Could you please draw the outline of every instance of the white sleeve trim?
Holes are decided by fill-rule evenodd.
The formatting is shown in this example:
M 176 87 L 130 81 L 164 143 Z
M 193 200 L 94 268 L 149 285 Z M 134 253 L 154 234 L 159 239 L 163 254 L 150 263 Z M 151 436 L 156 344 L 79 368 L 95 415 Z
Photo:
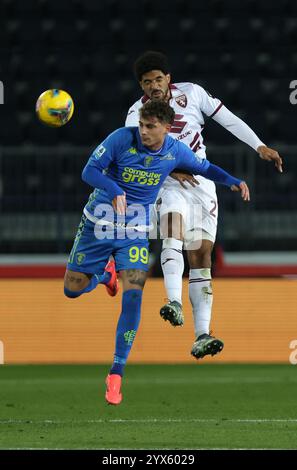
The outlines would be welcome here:
M 262 145 L 266 146 L 259 138 L 251 128 L 242 120 L 234 114 L 228 109 L 223 105 L 213 117 L 213 119 L 234 135 L 240 140 L 247 144 L 251 147 L 256 151 L 259 146 Z

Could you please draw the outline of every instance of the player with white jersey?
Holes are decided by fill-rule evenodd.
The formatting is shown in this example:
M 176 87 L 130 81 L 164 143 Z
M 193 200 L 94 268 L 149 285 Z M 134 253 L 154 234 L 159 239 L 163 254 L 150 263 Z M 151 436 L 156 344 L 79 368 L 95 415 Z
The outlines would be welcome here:
M 208 354 L 214 355 L 222 349 L 217 347 L 220 341 L 210 335 L 209 329 L 213 297 L 211 285 L 211 254 L 216 237 L 218 208 L 215 184 L 199 175 L 199 182 L 191 175 L 174 172 L 165 181 L 159 193 L 159 206 L 161 225 L 161 235 L 166 234 L 163 240 L 161 261 L 168 301 L 160 310 L 160 315 L 174 326 L 183 325 L 184 319 L 182 309 L 182 277 L 184 269 L 184 263 L 182 251 L 183 247 L 187 250 L 187 255 L 190 267 L 189 278 L 189 295 L 193 310 L 195 330 L 195 341 L 190 354 L 198 359 Z M 282 173 L 282 161 L 278 153 L 264 144 L 248 125 L 226 108 L 220 100 L 211 96 L 206 90 L 197 84 L 186 82 L 172 84 L 167 57 L 159 52 L 147 51 L 136 60 L 134 67 L 135 75 L 145 95 L 129 109 L 126 120 L 126 126 L 136 126 L 139 118 L 138 111 L 147 100 L 166 100 L 175 111 L 175 119 L 170 131 L 170 135 L 188 146 L 201 158 L 206 158 L 206 150 L 202 135 L 205 123 L 205 117 L 213 119 L 242 141 L 250 146 L 265 160 L 274 162 L 278 170 Z M 195 220 L 191 215 L 191 208 L 198 204 L 202 210 L 202 217 Z

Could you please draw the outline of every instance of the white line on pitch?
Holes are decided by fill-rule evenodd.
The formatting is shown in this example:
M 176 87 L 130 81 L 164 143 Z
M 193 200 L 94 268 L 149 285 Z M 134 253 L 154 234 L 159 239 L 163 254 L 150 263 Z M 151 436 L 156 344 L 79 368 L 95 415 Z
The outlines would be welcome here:
M 242 384 L 281 383 L 292 384 L 297 382 L 297 378 L 255 377 L 246 377 L 242 378 L 238 377 L 214 377 L 210 378 L 196 377 L 192 377 L 188 379 L 170 378 L 165 379 L 161 378 L 141 379 L 127 378 L 125 384 L 128 385 L 168 385 L 173 384 L 171 385 L 208 384 L 226 384 L 233 383 Z M 22 379 L 24 380 L 16 379 L 1 378 L 1 383 L 11 384 L 12 385 L 21 383 L 22 385 L 39 385 L 56 384 L 61 385 L 65 384 L 86 385 L 100 383 L 101 377 L 96 378 L 82 379 L 84 378 L 70 379 L 61 377 L 62 378 L 51 378 Z
M 147 419 L 105 419 L 83 420 L 36 420 L 14 419 L 0 420 L 0 424 L 48 424 L 58 425 L 59 424 L 85 424 L 114 423 L 118 424 L 141 423 L 186 423 L 214 423 L 221 422 L 222 424 L 226 423 L 297 423 L 297 418 L 277 419 L 240 419 L 205 418 L 179 419 L 163 418 L 165 419 L 155 418 Z

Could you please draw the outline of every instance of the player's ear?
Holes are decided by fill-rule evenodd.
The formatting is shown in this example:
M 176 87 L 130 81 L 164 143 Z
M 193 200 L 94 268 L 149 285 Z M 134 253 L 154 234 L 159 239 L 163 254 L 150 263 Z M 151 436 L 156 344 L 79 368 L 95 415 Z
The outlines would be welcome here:
M 167 123 L 165 127 L 166 131 L 166 133 L 169 133 L 171 129 L 171 124 Z
M 170 84 L 171 80 L 171 75 L 169 74 L 167 74 L 165 75 L 167 83 Z
M 144 92 L 144 89 L 143 84 L 141 79 L 139 82 L 139 85 Z

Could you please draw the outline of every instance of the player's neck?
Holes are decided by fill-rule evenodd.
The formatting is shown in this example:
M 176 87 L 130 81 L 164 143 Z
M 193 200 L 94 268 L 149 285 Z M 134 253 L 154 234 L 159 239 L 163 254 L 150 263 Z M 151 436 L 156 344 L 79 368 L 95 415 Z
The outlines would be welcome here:
M 169 87 L 167 93 L 165 97 L 165 102 L 168 103 L 169 103 L 170 99 L 172 98 L 172 96 L 170 88 Z
M 159 140 L 159 142 L 151 146 L 147 147 L 151 152 L 157 153 L 161 151 L 163 147 L 165 138 L 161 143 Z

